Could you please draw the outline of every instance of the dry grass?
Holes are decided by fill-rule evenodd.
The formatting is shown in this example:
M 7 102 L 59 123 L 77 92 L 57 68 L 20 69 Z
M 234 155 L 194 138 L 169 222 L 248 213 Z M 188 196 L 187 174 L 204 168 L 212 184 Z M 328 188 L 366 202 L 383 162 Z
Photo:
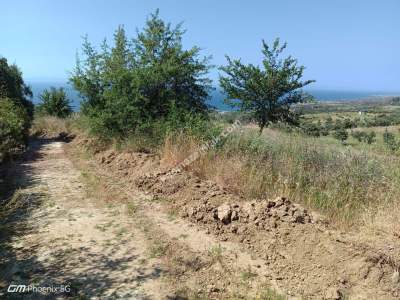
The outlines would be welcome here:
M 293 200 L 325 214 L 338 224 L 346 226 L 363 223 L 362 213 L 378 206 L 387 206 L 397 201 L 400 197 L 400 165 L 398 157 L 377 155 L 367 151 L 353 150 L 338 143 L 326 145 L 320 139 L 274 131 L 268 131 L 264 136 L 259 136 L 248 130 L 243 134 L 230 137 L 222 147 L 211 151 L 189 166 L 190 170 L 205 178 L 213 180 L 227 187 L 232 191 L 251 198 L 272 198 L 278 196 L 286 196 Z M 198 148 L 199 144 L 187 137 L 178 137 L 174 139 L 167 139 L 162 154 L 163 162 L 171 166 L 181 161 Z
M 49 138 L 58 137 L 62 133 L 69 133 L 71 130 L 71 125 L 72 121 L 70 118 L 66 119 L 63 119 L 51 116 L 45 116 L 39 117 L 34 119 L 31 130 L 31 135 L 44 136 Z
M 391 202 L 387 203 L 378 203 L 374 206 L 372 205 L 367 208 L 362 216 L 362 220 L 364 227 L 363 234 L 368 237 L 376 237 L 380 236 L 383 237 L 388 236 L 393 237 L 400 238 L 400 225 L 399 223 L 400 203 L 396 202 Z
M 161 149 L 161 162 L 163 165 L 172 167 L 177 165 L 185 159 L 190 155 L 198 150 L 200 146 L 200 142 L 194 137 L 182 134 L 179 134 L 175 136 L 171 135 L 167 136 Z

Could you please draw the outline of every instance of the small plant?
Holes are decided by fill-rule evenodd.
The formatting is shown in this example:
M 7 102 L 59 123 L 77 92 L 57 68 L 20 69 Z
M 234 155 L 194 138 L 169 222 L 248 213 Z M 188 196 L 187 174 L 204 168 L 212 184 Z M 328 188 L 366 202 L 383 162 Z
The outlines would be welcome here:
M 122 237 L 126 232 L 127 234 L 127 232 L 126 228 L 122 228 L 116 232 L 117 239 L 118 238 L 122 238 Z
M 149 257 L 152 258 L 157 258 L 162 256 L 165 255 L 168 247 L 169 246 L 160 242 L 156 242 L 155 244 L 150 247 L 150 252 Z
M 244 281 L 248 281 L 255 277 L 257 277 L 257 274 L 252 271 L 250 266 L 247 266 L 249 267 L 245 270 L 241 272 L 241 279 Z
M 259 295 L 257 295 L 256 299 L 259 300 L 284 300 L 288 298 L 284 296 L 279 294 L 275 291 L 269 288 L 264 289 Z
M 95 228 L 103 232 L 107 231 L 106 230 L 106 226 L 104 225 L 97 224 L 96 223 Z
M 136 213 L 137 209 L 136 205 L 132 202 L 129 202 L 127 205 L 127 212 L 129 216 L 133 216 Z
M 224 249 L 222 248 L 220 244 L 219 245 L 211 247 L 208 252 L 210 257 L 211 257 L 213 263 L 220 262 L 218 263 L 222 264 L 223 252 Z
M 343 143 L 348 139 L 348 135 L 347 131 L 343 128 L 342 128 L 335 130 L 333 133 L 333 137 L 337 139 Z

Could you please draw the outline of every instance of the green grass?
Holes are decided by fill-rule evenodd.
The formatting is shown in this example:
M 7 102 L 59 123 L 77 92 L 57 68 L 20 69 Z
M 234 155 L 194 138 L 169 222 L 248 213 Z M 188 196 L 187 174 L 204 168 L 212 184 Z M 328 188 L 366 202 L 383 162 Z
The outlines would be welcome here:
M 258 300 L 285 300 L 288 298 L 282 295 L 281 295 L 273 290 L 271 289 L 267 288 L 261 292 L 256 298 Z
M 158 258 L 165 255 L 168 248 L 168 245 L 161 243 L 156 242 L 150 247 L 149 252 L 149 258 Z
M 127 212 L 129 216 L 134 216 L 135 212 L 136 214 L 137 208 L 136 206 L 135 203 L 131 202 L 128 202 L 127 205 Z
M 213 263 L 220 262 L 218 263 L 222 263 L 223 253 L 224 250 L 221 245 L 217 245 L 212 247 L 211 247 L 208 252 L 209 255 Z
M 258 276 L 256 273 L 251 270 L 250 265 L 247 269 L 242 271 L 240 275 L 241 279 L 244 281 L 248 281 Z

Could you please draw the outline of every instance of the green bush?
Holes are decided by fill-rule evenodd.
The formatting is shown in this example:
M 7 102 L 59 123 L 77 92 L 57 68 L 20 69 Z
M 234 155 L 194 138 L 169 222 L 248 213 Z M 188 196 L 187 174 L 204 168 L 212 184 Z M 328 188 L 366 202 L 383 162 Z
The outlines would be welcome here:
M 28 134 L 29 126 L 30 122 L 29 117 L 26 111 L 22 107 L 17 105 L 11 100 L 6 98 L 7 99 L 0 99 L 0 162 L 10 153 L 16 152 L 19 149 L 26 143 L 26 138 Z
M 65 92 L 63 88 L 57 89 L 51 86 L 50 90 L 45 89 L 40 96 L 41 102 L 37 106 L 37 112 L 41 115 L 47 115 L 61 118 L 65 118 L 69 116 L 72 112 L 72 107 L 71 109 L 70 101 L 67 97 Z
M 372 131 L 368 133 L 361 131 L 353 131 L 351 134 L 351 136 L 360 142 L 365 142 L 363 143 L 371 144 L 375 142 L 376 140 L 376 133 L 373 131 Z
M 158 135 L 159 130 L 167 131 L 174 127 L 186 126 L 187 121 L 206 119 L 208 110 L 206 103 L 211 87 L 211 81 L 204 76 L 209 71 L 208 58 L 199 57 L 200 50 L 197 46 L 187 50 L 183 49 L 182 40 L 184 32 L 179 25 L 174 27 L 160 19 L 157 11 L 147 20 L 146 25 L 133 40 L 127 38 L 123 26 L 117 29 L 114 36 L 114 45 L 110 47 L 104 43 L 99 52 L 85 39 L 83 46 L 83 60 L 79 60 L 70 80 L 82 97 L 81 111 L 88 118 L 91 132 L 106 138 L 124 139 L 125 137 L 143 133 Z M 162 129 L 160 124 L 164 124 L 168 128 Z
M 9 65 L 5 58 L 0 57 L 0 162 L 9 154 L 20 148 L 26 143 L 33 114 L 33 104 L 29 99 L 32 95 L 30 88 L 25 84 L 22 78 L 22 74 L 16 65 Z
M 398 141 L 397 140 L 394 134 L 385 130 L 385 131 L 383 135 L 383 140 L 385 144 L 389 150 L 394 152 L 399 150 L 400 148 L 400 142 Z
M 321 132 L 323 128 L 317 123 L 305 123 L 301 125 L 301 128 L 304 133 L 310 136 L 317 137 L 321 136 L 322 134 Z
M 343 128 L 342 128 L 335 130 L 333 133 L 333 137 L 337 139 L 343 143 L 348 139 L 348 135 L 347 131 Z

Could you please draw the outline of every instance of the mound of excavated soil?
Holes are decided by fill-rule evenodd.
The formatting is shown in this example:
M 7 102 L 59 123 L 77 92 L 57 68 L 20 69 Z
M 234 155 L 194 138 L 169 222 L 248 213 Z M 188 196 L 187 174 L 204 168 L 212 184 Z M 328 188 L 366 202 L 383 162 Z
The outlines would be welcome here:
M 393 258 L 399 257 L 399 248 L 377 249 L 362 243 L 352 235 L 331 229 L 315 214 L 283 197 L 273 200 L 261 199 L 263 200 L 246 199 L 232 193 L 210 181 L 203 180 L 188 172 L 177 172 L 173 173 L 163 170 L 157 157 L 153 155 L 140 153 L 118 153 L 114 151 L 99 152 L 95 158 L 103 168 L 127 184 L 131 184 L 162 202 L 164 206 L 174 210 L 181 216 L 222 240 L 241 243 L 255 255 L 263 259 L 273 274 L 270 279 L 278 282 L 292 294 L 319 299 L 340 299 L 347 295 L 357 299 L 395 299 L 400 297 L 400 290 L 398 270 L 399 266 L 398 260 Z

